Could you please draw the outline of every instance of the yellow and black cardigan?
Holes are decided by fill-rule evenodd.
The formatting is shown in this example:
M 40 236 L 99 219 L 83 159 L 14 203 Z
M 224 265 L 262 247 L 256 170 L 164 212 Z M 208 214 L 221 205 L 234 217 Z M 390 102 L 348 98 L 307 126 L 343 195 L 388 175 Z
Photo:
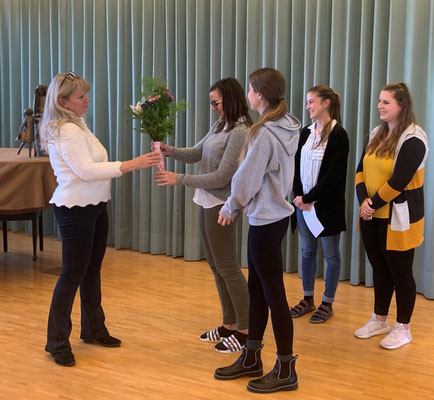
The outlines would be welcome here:
M 378 191 L 372 198 L 372 208 L 377 209 L 390 202 L 386 246 L 387 250 L 405 251 L 417 247 L 423 242 L 424 222 L 424 195 L 423 191 L 424 175 L 424 168 L 428 152 L 428 141 L 427 136 L 420 126 L 412 124 L 403 132 L 395 150 L 394 165 L 392 176 Z M 355 180 L 357 196 L 360 206 L 368 197 L 363 175 L 363 160 L 365 156 L 366 146 L 378 131 L 378 126 L 372 130 L 364 149 L 356 173 Z

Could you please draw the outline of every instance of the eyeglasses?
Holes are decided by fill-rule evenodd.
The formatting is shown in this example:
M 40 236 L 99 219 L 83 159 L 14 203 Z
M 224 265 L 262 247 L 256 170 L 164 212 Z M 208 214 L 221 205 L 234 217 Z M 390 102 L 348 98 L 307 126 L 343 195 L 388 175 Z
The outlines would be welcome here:
M 215 108 L 217 108 L 220 103 L 222 103 L 222 100 L 217 100 L 219 101 L 212 100 L 214 101 L 210 101 L 210 105 Z
M 73 72 L 69 72 L 64 75 L 64 78 L 62 82 L 59 87 L 59 89 L 61 88 L 65 81 L 67 79 L 71 81 L 75 81 L 73 80 L 79 76 Z

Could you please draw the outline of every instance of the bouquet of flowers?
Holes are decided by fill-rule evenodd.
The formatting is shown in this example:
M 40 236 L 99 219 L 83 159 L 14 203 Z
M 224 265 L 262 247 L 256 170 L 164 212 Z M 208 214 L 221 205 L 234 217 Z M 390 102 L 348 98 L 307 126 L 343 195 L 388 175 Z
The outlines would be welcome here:
M 185 111 L 187 103 L 183 99 L 175 103 L 174 97 L 167 88 L 166 83 L 156 78 L 142 78 L 141 82 L 143 90 L 140 94 L 140 99 L 136 105 L 131 105 L 132 118 L 140 121 L 140 128 L 135 128 L 137 131 L 149 134 L 152 141 L 151 147 L 153 151 L 160 149 L 160 142 L 164 140 L 167 135 L 173 135 L 176 116 L 178 111 Z M 162 161 L 158 166 L 158 170 L 164 170 L 164 162 Z

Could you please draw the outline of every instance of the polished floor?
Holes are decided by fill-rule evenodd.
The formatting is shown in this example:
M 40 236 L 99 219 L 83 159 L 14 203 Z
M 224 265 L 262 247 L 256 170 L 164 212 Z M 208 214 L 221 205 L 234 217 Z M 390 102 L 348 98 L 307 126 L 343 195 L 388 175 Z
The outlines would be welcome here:
M 136 399 L 169 400 L 198 399 L 222 399 L 226 400 L 263 398 L 278 399 L 351 399 L 413 399 L 434 399 L 434 302 L 418 295 L 412 324 L 413 342 L 397 350 L 384 350 L 377 345 L 381 337 L 362 340 L 353 337 L 353 331 L 365 323 L 372 312 L 373 288 L 351 286 L 348 282 L 340 282 L 334 309 L 336 315 L 323 325 L 308 324 L 308 316 L 295 320 L 295 352 L 300 355 L 296 365 L 300 388 L 295 392 L 282 392 L 269 395 L 252 394 L 246 390 L 247 378 L 224 382 L 213 379 L 213 369 L 232 363 L 238 356 L 216 353 L 212 344 L 199 342 L 199 334 L 220 324 L 219 304 L 212 275 L 204 261 L 186 262 L 182 259 L 108 248 L 103 268 L 103 303 L 110 333 L 123 341 L 121 348 L 106 348 L 83 343 L 79 338 L 79 296 L 74 307 L 71 342 L 77 363 L 74 367 L 58 367 L 44 350 L 47 316 L 53 288 L 57 278 L 56 273 L 61 262 L 60 241 L 46 238 L 44 250 L 33 263 L 30 237 L 22 233 L 9 233 L 9 251 L 0 255 L 0 399 L 56 399 L 69 400 Z M 301 296 L 301 282 L 296 274 L 284 274 L 289 303 L 295 304 Z M 263 354 L 264 369 L 268 371 L 274 364 L 276 351 L 270 327 L 268 326 Z M 317 279 L 317 302 L 323 288 L 323 279 Z M 392 321 L 395 314 L 394 305 L 391 311 Z

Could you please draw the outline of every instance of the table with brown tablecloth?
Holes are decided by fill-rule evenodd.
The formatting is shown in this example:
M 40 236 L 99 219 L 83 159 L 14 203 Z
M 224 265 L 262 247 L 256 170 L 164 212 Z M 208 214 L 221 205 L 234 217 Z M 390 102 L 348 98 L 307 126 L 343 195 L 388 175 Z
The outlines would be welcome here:
M 7 251 L 7 238 L 6 221 L 21 220 L 32 220 L 34 260 L 36 257 L 36 219 L 39 215 L 40 248 L 42 251 L 42 210 L 47 207 L 57 185 L 57 182 L 48 157 L 33 157 L 29 158 L 28 153 L 25 148 L 18 156 L 16 148 L 0 148 L 0 221 L 3 221 L 3 229 L 4 251 Z
M 18 156 L 17 153 L 18 149 L 14 148 L 0 148 L 0 214 L 14 214 L 35 212 L 44 209 L 48 204 L 57 186 L 57 182 L 48 157 L 28 157 L 28 153 L 25 148 Z

